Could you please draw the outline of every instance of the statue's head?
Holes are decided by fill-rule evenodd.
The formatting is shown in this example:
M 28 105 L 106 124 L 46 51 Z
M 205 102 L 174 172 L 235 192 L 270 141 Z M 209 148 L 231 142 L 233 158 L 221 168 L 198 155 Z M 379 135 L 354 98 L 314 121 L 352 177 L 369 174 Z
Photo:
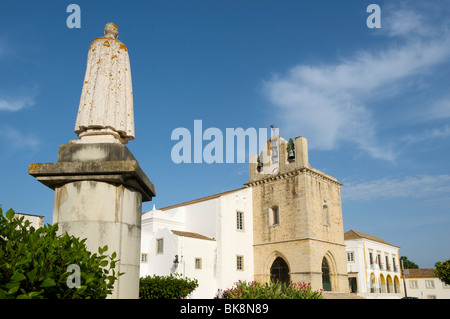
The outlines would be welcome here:
M 118 30 L 117 26 L 113 23 L 108 23 L 105 25 L 104 32 L 105 37 L 110 37 L 116 39 L 118 38 Z

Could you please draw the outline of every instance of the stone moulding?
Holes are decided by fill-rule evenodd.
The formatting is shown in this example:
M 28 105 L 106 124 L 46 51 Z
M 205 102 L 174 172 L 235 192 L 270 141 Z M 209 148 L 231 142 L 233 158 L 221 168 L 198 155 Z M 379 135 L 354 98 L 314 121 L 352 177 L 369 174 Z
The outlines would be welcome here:
M 58 187 L 68 183 L 79 181 L 96 181 L 123 185 L 135 189 L 141 193 L 143 202 L 149 201 L 156 196 L 156 192 L 155 187 L 141 168 L 138 162 L 126 146 L 121 144 L 113 143 L 87 143 L 83 144 L 64 144 L 59 146 L 58 159 L 57 163 L 34 163 L 30 164 L 28 173 L 36 178 L 37 180 L 53 190 Z
M 315 176 L 326 180 L 340 187 L 344 185 L 340 183 L 335 179 L 319 171 L 312 168 L 302 167 L 304 168 L 299 168 L 293 171 L 290 171 L 285 173 L 281 173 L 275 176 L 271 175 L 261 180 L 253 181 L 249 181 L 249 182 L 245 184 L 244 183 L 245 187 L 250 187 L 262 184 L 271 182 L 278 179 L 282 179 L 284 178 L 302 173 L 310 174 L 311 176 Z
M 155 187 L 144 173 L 136 160 L 127 160 L 123 161 L 101 161 L 79 162 L 36 163 L 30 164 L 28 173 L 36 178 L 37 180 L 53 190 L 57 187 L 67 183 L 87 180 L 121 184 L 130 187 L 134 188 L 142 194 L 142 201 L 150 201 L 156 194 Z

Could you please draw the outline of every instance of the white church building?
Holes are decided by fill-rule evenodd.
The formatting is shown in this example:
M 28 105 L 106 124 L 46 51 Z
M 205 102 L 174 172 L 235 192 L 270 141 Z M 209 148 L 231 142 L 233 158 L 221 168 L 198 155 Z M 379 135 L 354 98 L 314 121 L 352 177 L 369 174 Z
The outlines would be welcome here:
M 192 294 L 191 298 L 212 298 L 217 290 L 229 288 L 238 280 L 253 281 L 253 248 L 252 197 L 250 188 L 243 188 L 168 207 L 159 210 L 155 209 L 143 214 L 142 219 L 140 276 L 153 275 L 168 275 L 172 273 L 177 273 L 188 278 L 194 278 L 198 280 L 199 286 Z

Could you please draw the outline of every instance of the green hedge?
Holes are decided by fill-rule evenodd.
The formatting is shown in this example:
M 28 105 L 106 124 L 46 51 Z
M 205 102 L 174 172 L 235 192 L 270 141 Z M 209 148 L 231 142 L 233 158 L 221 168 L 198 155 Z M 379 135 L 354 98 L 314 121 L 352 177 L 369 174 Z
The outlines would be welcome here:
M 5 215 L 0 206 L 0 298 L 5 299 L 53 298 L 68 299 L 81 298 L 85 299 L 94 298 L 105 298 L 112 293 L 114 283 L 118 275 L 114 269 L 117 261 L 115 252 L 110 256 L 104 255 L 108 248 L 107 246 L 98 249 L 98 254 L 89 252 L 86 248 L 85 240 L 66 235 L 57 235 L 58 225 L 46 225 L 37 229 L 31 226 L 28 220 L 24 221 L 24 217 L 16 218 L 13 209 L 8 210 Z
M 142 299 L 177 299 L 186 297 L 198 287 L 198 283 L 197 279 L 182 278 L 181 275 L 177 274 L 173 275 L 171 274 L 168 276 L 157 276 L 157 275 L 140 278 L 139 297 Z

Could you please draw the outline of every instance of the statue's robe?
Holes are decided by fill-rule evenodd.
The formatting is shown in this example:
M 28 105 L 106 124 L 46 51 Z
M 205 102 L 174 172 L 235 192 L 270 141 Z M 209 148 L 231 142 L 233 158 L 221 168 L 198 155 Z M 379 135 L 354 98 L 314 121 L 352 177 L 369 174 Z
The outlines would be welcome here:
M 89 50 L 86 70 L 75 127 L 75 131 L 81 140 L 83 136 L 108 134 L 112 135 L 123 143 L 133 140 L 135 136 L 133 107 L 132 86 L 129 55 L 126 46 L 120 41 L 110 36 L 106 36 L 95 39 L 91 44 Z

